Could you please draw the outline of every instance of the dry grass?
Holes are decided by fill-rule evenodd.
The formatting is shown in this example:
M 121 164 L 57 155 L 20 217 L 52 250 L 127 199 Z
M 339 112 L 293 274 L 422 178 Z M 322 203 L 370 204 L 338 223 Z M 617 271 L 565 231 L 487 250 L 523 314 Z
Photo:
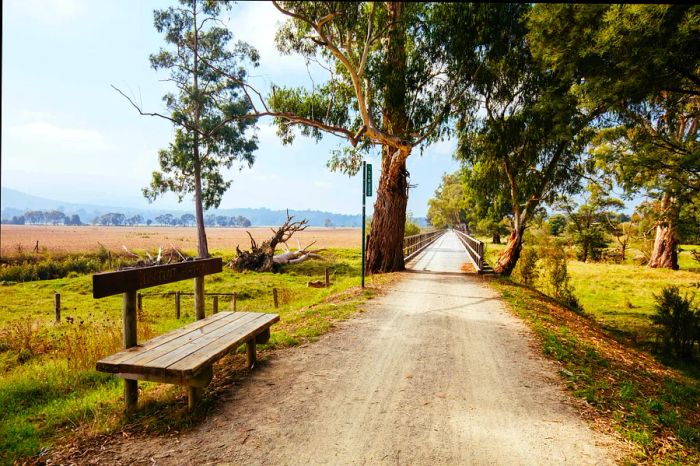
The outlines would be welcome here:
M 182 250 L 196 250 L 196 229 L 192 227 L 138 227 L 68 226 L 2 225 L 0 229 L 0 255 L 4 257 L 23 252 L 31 252 L 38 241 L 41 252 L 58 253 L 82 253 L 99 251 L 99 242 L 111 251 L 121 250 L 123 245 L 130 249 L 156 249 L 161 246 L 167 249 L 172 244 Z M 303 246 L 317 240 L 316 246 L 323 248 L 360 248 L 361 233 L 359 228 L 309 228 L 304 231 L 296 233 L 290 246 L 296 247 L 297 239 Z M 258 242 L 271 237 L 270 228 L 220 228 L 208 227 L 207 234 L 209 247 L 213 250 L 234 250 L 238 244 L 243 248 L 249 248 L 248 231 Z

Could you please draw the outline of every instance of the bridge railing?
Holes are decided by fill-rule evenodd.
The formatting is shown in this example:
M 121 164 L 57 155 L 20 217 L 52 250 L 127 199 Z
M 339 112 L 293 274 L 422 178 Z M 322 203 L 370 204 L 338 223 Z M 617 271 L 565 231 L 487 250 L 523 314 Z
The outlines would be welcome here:
M 460 240 L 466 248 L 469 258 L 479 273 L 483 272 L 484 268 L 484 243 L 481 241 L 455 228 L 455 232 Z
M 445 233 L 445 230 L 437 230 L 433 231 L 404 237 L 403 252 L 405 262 L 410 260 Z

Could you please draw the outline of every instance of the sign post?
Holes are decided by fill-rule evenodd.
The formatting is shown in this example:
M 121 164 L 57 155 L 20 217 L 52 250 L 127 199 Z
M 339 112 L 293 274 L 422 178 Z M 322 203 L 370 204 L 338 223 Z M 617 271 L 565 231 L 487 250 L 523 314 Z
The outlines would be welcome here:
M 362 258 L 361 265 L 362 269 L 361 274 L 361 287 L 365 288 L 365 271 L 366 233 L 365 235 L 366 227 L 366 197 L 371 197 L 372 193 L 372 165 L 363 161 L 362 191 Z

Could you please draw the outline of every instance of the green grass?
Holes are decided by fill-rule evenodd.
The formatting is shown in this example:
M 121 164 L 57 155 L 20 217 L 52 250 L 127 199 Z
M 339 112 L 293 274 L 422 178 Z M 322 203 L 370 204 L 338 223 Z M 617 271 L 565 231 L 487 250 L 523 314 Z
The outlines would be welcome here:
M 543 353 L 561 364 L 561 375 L 574 396 L 585 400 L 594 410 L 597 417 L 607 423 L 635 446 L 629 462 L 646 462 L 654 464 L 698 464 L 700 460 L 700 382 L 682 376 L 664 367 L 648 355 L 618 342 L 613 335 L 606 333 L 591 319 L 564 308 L 538 291 L 514 283 L 508 279 L 496 277 L 488 281 L 501 295 L 513 311 L 517 314 L 532 328 L 540 343 Z
M 93 300 L 90 274 L 76 277 L 2 285 L 0 289 L 0 407 L 0 464 L 8 464 L 18 459 L 36 454 L 62 436 L 89 435 L 118 428 L 126 421 L 121 412 L 122 384 L 114 377 L 93 371 L 94 361 L 117 350 L 121 343 L 121 296 Z M 325 261 L 311 261 L 284 269 L 282 273 L 237 273 L 224 266 L 224 272 L 205 278 L 205 292 L 237 293 L 237 311 L 279 312 L 281 321 L 272 327 L 271 339 L 261 350 L 294 345 L 313 340 L 333 327 L 334 323 L 357 313 L 362 303 L 376 292 L 374 286 L 390 280 L 389 276 L 368 277 L 368 289 L 359 290 L 360 251 L 335 249 L 324 252 Z M 192 280 L 143 290 L 143 314 L 139 323 L 140 341 L 179 327 L 194 320 L 193 296 L 182 296 L 181 320 L 175 318 L 174 291 L 193 291 Z M 149 405 L 165 408 L 183 400 L 175 395 L 177 388 L 145 383 L 142 400 L 147 400 L 141 423 L 149 423 L 155 411 Z M 309 288 L 306 282 L 323 279 L 326 266 L 331 272 L 330 288 Z M 61 293 L 62 322 L 54 324 L 54 292 Z M 229 310 L 231 304 L 225 297 L 219 297 L 219 311 Z M 279 309 L 273 307 L 272 288 L 278 289 Z M 189 422 L 186 413 L 183 418 L 167 418 L 165 422 Z M 212 298 L 207 296 L 207 316 L 212 312 Z
M 664 287 L 674 285 L 688 291 L 696 290 L 695 286 L 700 280 L 700 274 L 683 270 L 675 271 L 667 269 L 652 269 L 647 267 L 623 264 L 585 263 L 577 261 L 569 261 L 568 268 L 575 294 L 581 303 L 584 310 L 606 326 L 639 342 L 648 342 L 654 337 L 650 317 L 654 312 L 655 294 L 659 294 Z

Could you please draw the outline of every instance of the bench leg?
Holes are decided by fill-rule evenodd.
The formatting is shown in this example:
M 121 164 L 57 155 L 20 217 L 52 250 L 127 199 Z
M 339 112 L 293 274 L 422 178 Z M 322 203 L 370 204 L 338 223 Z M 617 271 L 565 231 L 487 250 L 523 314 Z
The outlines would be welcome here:
M 195 408 L 202 396 L 202 390 L 204 389 L 189 386 L 188 389 L 188 409 L 191 413 Z
M 133 380 L 125 379 L 124 394 L 125 401 L 126 407 L 126 412 L 131 413 L 135 412 L 137 407 L 138 401 L 138 384 L 137 380 Z
M 247 368 L 252 369 L 256 361 L 256 341 L 255 336 L 246 342 L 247 348 Z

